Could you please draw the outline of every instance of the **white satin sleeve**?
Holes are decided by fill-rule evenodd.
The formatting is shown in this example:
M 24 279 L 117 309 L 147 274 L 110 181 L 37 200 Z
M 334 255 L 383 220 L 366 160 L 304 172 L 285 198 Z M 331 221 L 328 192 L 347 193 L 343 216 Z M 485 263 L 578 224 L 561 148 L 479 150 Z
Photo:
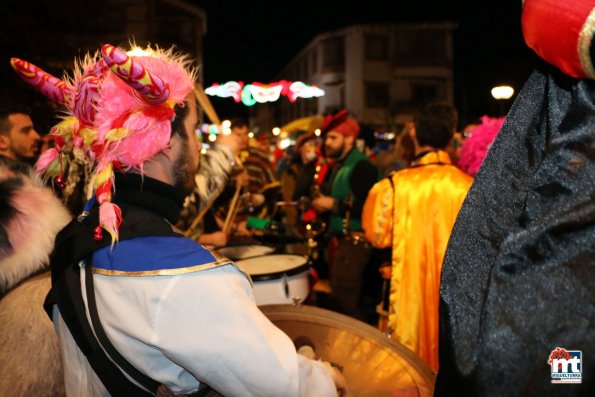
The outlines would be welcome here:
M 214 269 L 172 277 L 163 290 L 155 317 L 153 342 L 165 356 L 227 397 L 268 397 L 336 397 L 336 391 L 331 373 L 322 363 L 298 355 L 290 338 L 268 320 L 255 304 L 251 285 L 245 276 L 234 267 L 230 265 Z

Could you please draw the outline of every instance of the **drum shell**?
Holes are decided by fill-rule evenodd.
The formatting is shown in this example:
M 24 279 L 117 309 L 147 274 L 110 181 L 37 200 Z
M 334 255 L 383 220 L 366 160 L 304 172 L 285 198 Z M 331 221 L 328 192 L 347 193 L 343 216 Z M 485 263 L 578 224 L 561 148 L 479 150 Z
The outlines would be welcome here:
M 307 298 L 310 291 L 310 265 L 306 257 L 295 255 L 280 255 L 282 254 L 257 257 L 236 261 L 236 265 L 239 267 L 251 277 L 253 284 L 254 294 L 257 305 L 286 304 L 292 304 L 296 302 L 302 302 Z M 268 272 L 263 271 L 266 267 L 267 262 L 276 268 Z M 255 271 L 253 264 L 259 262 L 259 270 Z M 286 264 L 285 268 L 279 269 L 279 268 Z
M 276 305 L 260 306 L 261 311 L 278 327 L 293 340 L 306 338 L 313 342 L 315 352 L 318 359 L 336 364 L 340 369 L 347 383 L 349 397 L 379 397 L 410 396 L 429 397 L 433 395 L 435 376 L 429 367 L 416 355 L 403 345 L 389 338 L 373 327 L 347 316 L 332 311 L 310 306 Z

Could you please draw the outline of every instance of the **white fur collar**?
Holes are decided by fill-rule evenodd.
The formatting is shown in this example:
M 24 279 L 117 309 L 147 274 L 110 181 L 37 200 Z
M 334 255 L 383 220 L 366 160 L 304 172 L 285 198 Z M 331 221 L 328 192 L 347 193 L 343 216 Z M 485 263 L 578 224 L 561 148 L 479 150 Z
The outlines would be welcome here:
M 17 188 L 8 199 L 8 203 L 0 203 L 0 205 L 8 205 L 16 212 L 6 227 L 10 243 L 13 249 L 6 255 L 0 258 L 0 294 L 5 293 L 21 281 L 31 275 L 48 266 L 49 256 L 53 248 L 56 235 L 71 219 L 70 214 L 49 188 L 44 188 L 38 178 L 34 177 L 8 175 L 0 173 L 0 177 L 19 178 L 23 180 L 23 185 Z

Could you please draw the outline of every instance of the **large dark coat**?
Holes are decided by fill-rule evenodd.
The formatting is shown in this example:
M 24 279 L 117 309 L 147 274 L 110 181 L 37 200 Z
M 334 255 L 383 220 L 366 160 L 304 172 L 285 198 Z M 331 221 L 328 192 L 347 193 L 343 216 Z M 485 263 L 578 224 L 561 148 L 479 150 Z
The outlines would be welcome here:
M 564 396 L 595 395 L 595 81 L 573 79 L 546 65 L 533 73 L 520 93 L 472 186 L 460 212 L 449 242 L 442 273 L 440 317 L 440 368 L 435 392 L 437 396 Z M 582 351 L 582 385 L 552 384 L 548 357 L 556 347 Z

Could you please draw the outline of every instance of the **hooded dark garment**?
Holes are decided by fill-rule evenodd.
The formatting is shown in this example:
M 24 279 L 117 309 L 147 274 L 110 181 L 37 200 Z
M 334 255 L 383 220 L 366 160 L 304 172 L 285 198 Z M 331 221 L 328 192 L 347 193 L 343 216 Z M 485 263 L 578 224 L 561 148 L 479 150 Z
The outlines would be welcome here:
M 507 119 L 479 171 L 458 216 L 448 246 L 443 266 L 440 296 L 440 367 L 435 392 L 435 396 L 594 396 L 595 390 L 595 81 L 574 79 L 545 64 L 531 75 L 508 114 Z M 557 347 L 582 351 L 582 384 L 552 384 L 549 354 Z

